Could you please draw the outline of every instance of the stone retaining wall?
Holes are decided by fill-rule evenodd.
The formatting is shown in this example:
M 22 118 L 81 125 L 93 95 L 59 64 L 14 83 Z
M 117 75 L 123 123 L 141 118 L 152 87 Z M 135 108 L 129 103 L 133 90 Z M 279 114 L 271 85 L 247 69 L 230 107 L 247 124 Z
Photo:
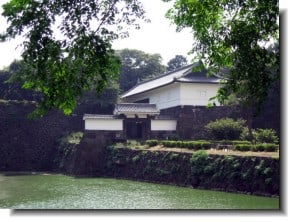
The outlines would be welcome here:
M 52 111 L 46 116 L 40 119 L 32 120 L 27 118 L 27 115 L 35 109 L 35 105 L 29 102 L 24 103 L 22 102 L 12 102 L 5 104 L 0 104 L 0 171 L 47 171 L 52 170 L 54 157 L 55 156 L 59 139 L 68 132 L 79 131 L 83 131 L 83 126 L 82 115 L 77 115 L 68 117 L 57 111 Z
M 279 183 L 279 159 L 256 157 L 228 156 L 212 155 L 206 155 L 199 153 L 194 155 L 186 153 L 181 153 L 161 151 L 153 151 L 135 150 L 123 148 L 116 149 L 112 148 L 108 152 L 105 172 L 104 176 L 109 177 L 146 181 L 192 187 L 197 188 L 208 189 L 251 194 L 267 196 L 279 196 L 279 192 L 280 188 Z

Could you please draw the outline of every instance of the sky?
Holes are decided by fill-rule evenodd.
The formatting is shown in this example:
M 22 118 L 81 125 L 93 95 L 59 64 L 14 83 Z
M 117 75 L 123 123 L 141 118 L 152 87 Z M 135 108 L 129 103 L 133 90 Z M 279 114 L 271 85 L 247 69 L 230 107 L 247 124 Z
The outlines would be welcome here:
M 113 45 L 116 49 L 128 48 L 133 49 L 138 49 L 151 54 L 157 53 L 161 54 L 163 59 L 163 63 L 165 64 L 176 55 L 182 55 L 186 57 L 190 60 L 193 56 L 188 56 L 188 52 L 192 49 L 193 40 L 193 36 L 189 29 L 185 29 L 181 32 L 177 33 L 176 30 L 176 26 L 172 24 L 169 19 L 165 18 L 165 14 L 170 7 L 171 4 L 162 2 L 161 0 L 145 0 L 143 4 L 147 13 L 148 18 L 151 20 L 151 23 L 146 23 L 142 24 L 140 30 L 131 30 L 129 38 L 117 40 Z
M 141 23 L 141 30 L 130 29 L 129 33 L 130 37 L 123 39 L 115 40 L 113 43 L 113 48 L 117 50 L 126 48 L 133 49 L 138 49 L 150 54 L 159 53 L 163 58 L 162 62 L 165 66 L 169 60 L 175 57 L 175 55 L 182 55 L 188 58 L 189 63 L 193 57 L 188 55 L 188 53 L 192 48 L 193 41 L 193 36 L 189 29 L 185 29 L 178 33 L 176 31 L 176 26 L 171 23 L 165 16 L 166 11 L 170 8 L 171 4 L 162 2 L 161 0 L 142 0 L 148 17 L 151 21 L 151 23 Z M 0 43 L 0 69 L 8 66 L 15 59 L 20 59 L 21 47 L 20 48 L 21 38 L 18 39 L 3 43 Z M 4 18 L 0 15 L 0 32 L 4 32 L 6 23 Z M 279 0 L 280 8 L 288 8 L 287 0 Z M 0 0 L 0 6 L 4 3 L 10 0 Z M 2 13 L 2 7 L 0 7 L 0 14 Z
M 129 30 L 129 37 L 124 39 L 115 40 L 113 43 L 113 48 L 117 50 L 126 48 L 133 49 L 137 49 L 152 54 L 159 53 L 163 58 L 162 62 L 165 66 L 169 60 L 175 57 L 175 55 L 183 55 L 190 61 L 193 56 L 188 56 L 188 52 L 192 49 L 193 39 L 190 30 L 184 30 L 178 33 L 176 31 L 176 26 L 172 25 L 170 21 L 165 16 L 166 11 L 170 8 L 170 3 L 165 3 L 160 0 L 146 0 L 142 1 L 148 17 L 151 21 L 151 23 L 140 23 L 141 29 L 137 30 L 133 29 L 133 28 Z M 18 39 L 3 43 L 0 43 L 0 69 L 8 66 L 15 59 L 19 59 L 22 50 L 19 46 L 22 39 L 18 37 Z M 0 16 L 0 32 L 4 32 L 6 23 L 4 18 Z M 3 4 L 9 0 L 0 0 L 0 5 Z M 0 14 L 2 13 L 2 6 L 0 9 Z

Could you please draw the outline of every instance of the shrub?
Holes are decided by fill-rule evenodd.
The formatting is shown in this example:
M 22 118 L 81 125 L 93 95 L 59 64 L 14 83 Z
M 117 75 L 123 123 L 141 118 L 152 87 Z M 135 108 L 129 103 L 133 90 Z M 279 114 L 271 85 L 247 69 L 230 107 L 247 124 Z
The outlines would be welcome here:
M 239 144 L 246 144 L 250 145 L 252 143 L 250 141 L 242 140 L 232 140 L 234 141 L 230 141 L 232 145 Z
M 161 140 L 161 144 L 165 147 L 171 148 L 176 146 L 176 141 L 163 140 L 162 142 Z
M 240 119 L 236 121 L 230 118 L 222 118 L 224 119 L 219 119 L 213 122 L 208 123 L 205 127 L 206 129 L 210 134 L 213 139 L 220 140 L 235 140 L 239 139 L 242 132 L 244 128 L 245 122 L 245 120 Z
M 185 148 L 192 149 L 192 142 L 190 141 L 184 141 L 183 144 L 184 149 Z
M 209 142 L 198 142 L 201 143 L 201 148 L 204 149 L 210 149 L 211 147 L 211 143 Z
M 158 140 L 146 140 L 145 144 L 146 143 L 149 147 L 152 147 L 158 145 Z
M 196 163 L 200 165 L 204 165 L 208 157 L 208 154 L 205 152 L 207 151 L 201 150 L 199 151 L 198 151 L 192 154 L 192 156 L 190 160 L 191 163 Z
M 278 144 L 279 140 L 279 139 L 276 133 L 273 129 L 254 129 L 253 132 L 253 137 L 255 137 L 251 139 L 249 135 L 248 128 L 247 130 L 245 127 L 240 136 L 240 139 L 245 140 L 249 140 L 249 141 L 253 139 L 258 143 L 273 143 Z
M 265 151 L 268 152 L 274 152 L 278 151 L 279 147 L 278 145 L 274 144 L 265 144 Z
M 211 143 L 210 142 L 202 141 L 167 141 L 165 140 L 160 143 L 165 147 L 169 147 L 170 148 L 172 147 L 185 148 L 197 150 L 204 149 L 210 149 L 211 145 Z
M 277 144 L 279 141 L 278 136 L 277 136 L 275 131 L 272 129 L 256 129 L 256 141 L 259 143 L 273 143 Z
M 256 138 L 256 134 L 255 130 L 252 130 L 253 137 L 251 137 L 249 133 L 249 129 L 246 127 L 244 127 L 243 130 L 240 135 L 240 139 L 244 141 L 251 141 Z
M 235 145 L 234 149 L 240 151 L 248 151 L 252 150 L 253 145 L 245 144 L 239 144 Z
M 252 151 L 257 152 L 261 152 L 265 150 L 265 148 L 264 144 L 255 144 L 257 145 L 253 146 Z
M 254 146 L 252 151 L 256 151 L 259 152 L 263 151 L 268 152 L 276 152 L 278 150 L 278 146 L 275 144 L 271 144 L 272 143 L 268 144 L 258 144 L 255 146 Z
M 210 142 L 202 141 L 188 141 L 190 142 L 186 142 L 186 147 L 190 149 L 198 150 L 203 149 L 210 149 L 211 145 L 211 143 Z
M 133 157 L 132 160 L 134 163 L 138 162 L 140 160 L 140 156 L 138 155 L 137 155 Z
M 241 151 L 245 151 L 262 152 L 276 152 L 278 150 L 279 146 L 275 144 L 258 144 L 254 145 L 248 144 L 236 144 L 234 147 L 235 150 Z

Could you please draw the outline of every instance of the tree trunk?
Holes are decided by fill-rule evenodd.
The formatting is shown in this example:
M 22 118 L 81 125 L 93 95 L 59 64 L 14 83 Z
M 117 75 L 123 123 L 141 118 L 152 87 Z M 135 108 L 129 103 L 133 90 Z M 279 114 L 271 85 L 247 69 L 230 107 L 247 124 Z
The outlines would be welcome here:
M 249 134 L 250 139 L 254 144 L 256 143 L 253 133 L 252 125 L 253 121 L 253 111 L 252 106 L 248 106 L 250 107 L 245 107 L 243 108 L 245 113 L 246 122 Z

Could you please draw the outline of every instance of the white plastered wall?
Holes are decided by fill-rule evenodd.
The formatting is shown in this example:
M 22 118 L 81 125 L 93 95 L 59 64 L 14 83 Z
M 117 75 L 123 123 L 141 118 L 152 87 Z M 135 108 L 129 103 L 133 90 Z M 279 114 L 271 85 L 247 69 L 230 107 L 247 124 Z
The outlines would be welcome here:
M 180 104 L 180 83 L 175 83 L 165 86 L 137 95 L 132 96 L 122 100 L 122 102 L 134 103 L 134 102 L 146 99 L 149 99 L 149 103 L 152 104 L 156 104 L 157 108 L 160 109 L 165 109 L 171 107 L 179 106 Z
M 207 106 L 209 102 L 209 99 L 215 96 L 220 86 L 219 84 L 210 84 L 186 83 L 182 83 L 180 89 L 180 94 L 181 102 L 180 100 L 181 105 L 205 106 Z M 216 101 L 215 100 L 216 106 L 220 104 Z
M 151 120 L 151 131 L 175 131 L 176 129 L 177 121 L 175 120 Z
M 145 99 L 149 99 L 149 104 L 155 104 L 159 110 L 173 107 L 185 105 L 196 106 L 207 106 L 209 102 L 209 99 L 215 96 L 220 86 L 219 84 L 197 83 L 180 83 L 176 82 L 153 90 L 136 95 L 132 96 L 122 100 L 122 102 L 126 102 L 133 103 L 137 101 Z M 216 100 L 215 102 L 216 105 L 220 105 Z
M 121 119 L 101 119 L 87 118 L 89 119 L 85 119 L 85 130 L 100 130 L 115 131 L 119 131 L 123 130 L 123 120 Z

